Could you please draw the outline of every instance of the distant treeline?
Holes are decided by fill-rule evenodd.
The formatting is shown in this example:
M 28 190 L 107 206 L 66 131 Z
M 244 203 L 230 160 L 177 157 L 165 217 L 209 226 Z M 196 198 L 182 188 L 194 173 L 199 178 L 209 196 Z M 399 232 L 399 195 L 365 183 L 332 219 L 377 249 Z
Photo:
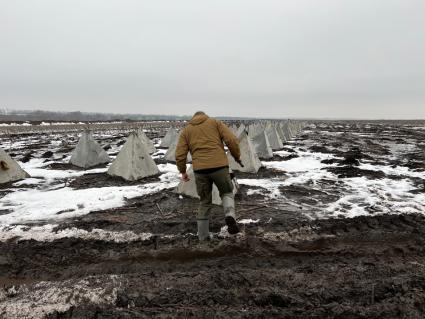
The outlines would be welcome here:
M 96 113 L 82 112 L 60 112 L 36 110 L 30 111 L 0 109 L 0 122 L 22 122 L 26 121 L 37 122 L 43 121 L 50 122 L 86 122 L 101 121 L 99 122 L 108 121 L 146 121 L 169 120 L 174 121 L 183 120 L 187 120 L 192 117 L 188 115 L 183 116 L 169 115 L 163 115 L 127 114 Z M 222 117 L 222 119 L 242 120 L 248 118 Z
M 0 121 L 6 122 L 15 121 L 13 122 L 29 121 L 34 122 L 38 121 L 79 122 L 106 121 L 140 121 L 144 120 L 148 121 L 157 120 L 184 120 L 189 118 L 188 116 L 160 115 L 123 114 L 98 113 L 80 112 L 58 112 L 37 110 L 33 111 L 3 110 L 0 109 Z

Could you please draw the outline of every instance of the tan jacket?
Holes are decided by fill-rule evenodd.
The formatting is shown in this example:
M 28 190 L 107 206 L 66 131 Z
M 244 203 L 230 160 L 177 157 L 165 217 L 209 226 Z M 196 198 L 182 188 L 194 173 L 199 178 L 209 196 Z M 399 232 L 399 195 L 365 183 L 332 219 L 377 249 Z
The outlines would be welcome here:
M 220 121 L 209 117 L 204 114 L 194 116 L 186 127 L 181 132 L 176 151 L 176 159 L 178 170 L 182 173 L 186 173 L 186 160 L 188 152 L 190 151 L 192 158 L 193 169 L 196 170 L 228 166 L 229 164 L 224 148 L 223 140 L 226 144 L 232 155 L 236 160 L 240 159 L 240 154 L 239 143 L 237 139 L 230 129 L 226 125 Z

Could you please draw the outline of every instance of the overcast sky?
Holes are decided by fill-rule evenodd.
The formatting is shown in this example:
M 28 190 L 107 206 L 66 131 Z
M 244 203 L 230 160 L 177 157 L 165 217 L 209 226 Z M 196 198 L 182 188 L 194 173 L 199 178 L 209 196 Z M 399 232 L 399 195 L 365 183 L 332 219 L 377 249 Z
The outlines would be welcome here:
M 425 118 L 425 0 L 214 0 L 209 1 L 189 0 L 113 0 L 0 0 L 0 108 L 95 111 L 121 113 L 168 114 L 190 114 L 201 108 L 211 115 L 280 117 Z

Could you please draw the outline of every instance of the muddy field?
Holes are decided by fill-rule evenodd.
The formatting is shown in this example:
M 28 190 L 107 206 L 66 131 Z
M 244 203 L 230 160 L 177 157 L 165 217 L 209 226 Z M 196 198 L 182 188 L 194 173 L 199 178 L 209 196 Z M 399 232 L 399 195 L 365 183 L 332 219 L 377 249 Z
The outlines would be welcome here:
M 135 183 L 129 183 L 107 176 L 104 166 L 85 172 L 69 166 L 66 161 L 77 140 L 77 134 L 68 136 L 65 144 L 63 136 L 28 135 L 10 138 L 5 149 L 31 171 L 31 182 L 5 185 L 0 189 L 0 221 L 3 225 L 0 235 L 0 318 L 354 318 L 423 318 L 425 314 L 425 169 L 425 122 L 347 122 L 313 122 L 263 166 L 257 175 L 236 173 L 240 186 L 237 196 L 238 218 L 242 232 L 234 237 L 227 233 L 220 207 L 215 207 L 210 222 L 211 240 L 202 244 L 197 241 L 195 218 L 198 200 L 179 196 L 173 190 L 178 176 L 172 165 L 163 161 L 160 150 L 154 157 L 160 167 L 161 175 Z M 47 206 L 44 219 L 9 214 L 33 210 L 33 205 L 15 194 L 34 196 L 49 192 L 59 200 L 73 194 L 83 197 L 93 189 L 107 187 L 114 191 L 120 187 L 134 195 L 123 197 L 123 202 L 111 208 L 101 208 L 110 199 L 108 192 L 98 206 L 89 207 L 86 202 L 75 207 L 63 204 L 54 212 Z M 96 136 L 111 155 L 116 154 L 127 133 Z M 158 142 L 159 133 L 147 132 Z M 138 197 L 137 191 L 147 191 Z M 167 182 L 165 189 L 157 188 Z

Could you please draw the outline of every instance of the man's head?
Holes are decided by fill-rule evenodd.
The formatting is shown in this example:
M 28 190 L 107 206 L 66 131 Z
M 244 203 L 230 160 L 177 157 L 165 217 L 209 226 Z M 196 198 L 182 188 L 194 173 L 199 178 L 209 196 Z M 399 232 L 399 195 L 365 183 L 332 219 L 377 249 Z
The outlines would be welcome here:
M 206 113 L 202 111 L 197 111 L 193 116 L 190 121 L 190 124 L 194 125 L 198 125 L 203 123 L 204 122 L 209 118 L 208 115 L 204 114 Z
M 196 117 L 194 116 L 202 115 L 206 115 L 205 112 L 201 111 L 198 111 L 192 116 Z

